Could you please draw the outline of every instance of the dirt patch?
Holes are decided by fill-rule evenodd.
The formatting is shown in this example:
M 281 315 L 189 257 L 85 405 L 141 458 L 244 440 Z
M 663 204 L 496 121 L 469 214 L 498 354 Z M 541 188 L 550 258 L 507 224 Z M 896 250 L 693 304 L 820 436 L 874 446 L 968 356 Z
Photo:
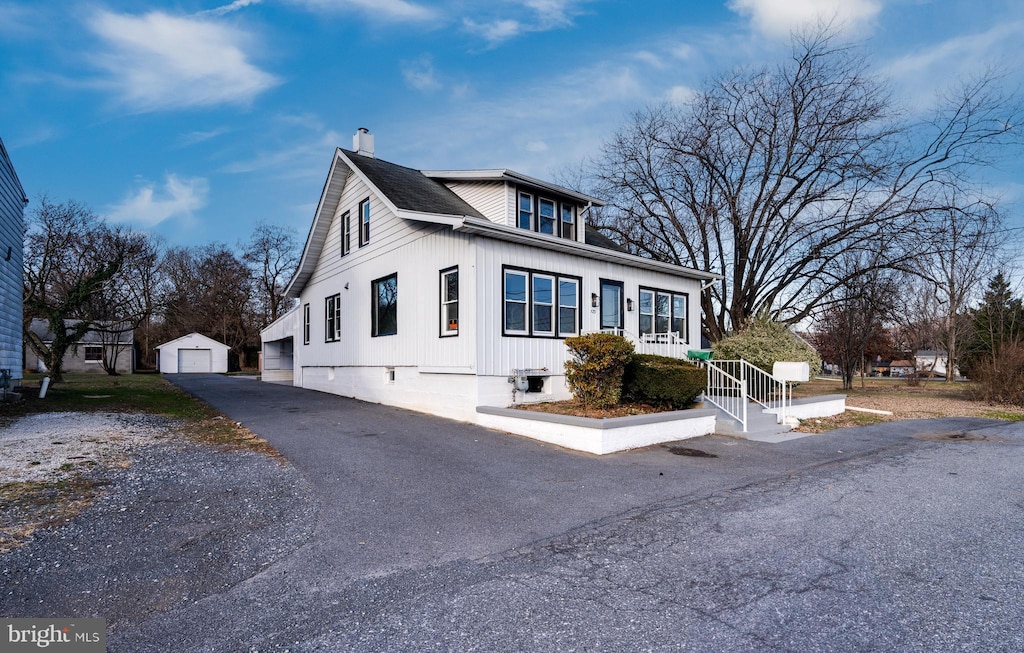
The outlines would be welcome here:
M 696 457 L 717 458 L 717 455 L 697 449 L 679 446 L 668 447 L 668 451 L 673 454 L 676 455 L 692 457 Z

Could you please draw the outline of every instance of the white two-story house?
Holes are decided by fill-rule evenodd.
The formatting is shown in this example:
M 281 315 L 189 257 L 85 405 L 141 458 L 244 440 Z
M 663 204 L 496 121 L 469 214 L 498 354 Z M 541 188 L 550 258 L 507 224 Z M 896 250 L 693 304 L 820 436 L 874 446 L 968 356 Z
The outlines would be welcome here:
M 702 283 L 718 278 L 712 274 L 629 255 L 588 225 L 590 210 L 602 204 L 598 199 L 508 170 L 415 170 L 374 158 L 374 136 L 361 129 L 354 137 L 353 150 L 336 149 L 297 270 L 286 293 L 300 300 L 296 309 L 262 331 L 264 380 L 291 381 L 293 385 L 474 422 L 477 406 L 507 406 L 515 402 L 569 399 L 564 378 L 565 338 L 599 330 L 619 331 L 649 350 L 683 356 L 688 348 L 700 347 L 699 295 Z M 522 375 L 530 380 L 526 391 L 515 391 L 509 377 Z

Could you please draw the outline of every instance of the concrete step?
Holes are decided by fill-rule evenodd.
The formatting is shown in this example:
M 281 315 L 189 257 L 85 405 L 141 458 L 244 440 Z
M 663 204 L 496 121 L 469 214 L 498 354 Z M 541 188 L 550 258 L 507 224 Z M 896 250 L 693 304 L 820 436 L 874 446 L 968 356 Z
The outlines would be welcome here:
M 747 431 L 743 432 L 741 423 L 723 411 L 709 403 L 705 403 L 706 407 L 715 408 L 717 412 L 716 421 L 716 433 L 761 442 L 776 443 L 806 437 L 808 433 L 792 431 L 792 427 L 787 424 L 779 424 L 775 413 L 765 413 L 763 407 L 758 404 L 751 402 L 748 408 L 748 422 Z

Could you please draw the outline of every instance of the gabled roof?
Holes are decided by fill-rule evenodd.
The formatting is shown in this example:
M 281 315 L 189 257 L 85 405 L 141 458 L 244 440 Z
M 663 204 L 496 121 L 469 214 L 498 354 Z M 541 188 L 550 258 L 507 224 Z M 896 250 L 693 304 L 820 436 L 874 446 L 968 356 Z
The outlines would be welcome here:
M 210 344 L 225 348 L 226 349 L 231 349 L 227 345 L 197 332 L 193 332 L 156 346 L 153 348 L 158 350 L 188 338 L 196 337 L 208 342 Z
M 129 322 L 101 322 L 97 324 L 98 328 L 87 331 L 76 344 L 116 344 L 129 345 L 134 342 L 133 330 Z M 50 330 L 47 320 L 40 318 L 32 318 L 28 329 L 44 343 L 52 342 L 55 334 Z M 68 318 L 65 322 L 66 327 L 73 327 L 81 324 L 82 320 Z
M 342 150 L 347 156 L 347 160 L 362 172 L 382 194 L 386 197 L 399 209 L 423 213 L 432 213 L 459 216 L 485 217 L 441 182 L 430 178 L 420 171 L 395 164 L 371 157 L 359 155 L 352 151 Z
M 585 234 L 585 244 L 509 227 L 491 222 L 439 180 L 504 180 L 525 183 L 599 206 L 604 204 L 592 197 L 507 170 L 439 171 L 419 171 L 337 147 L 298 266 L 285 291 L 286 296 L 297 297 L 312 275 L 326 240 L 331 222 L 340 202 L 345 185 L 351 175 L 357 175 L 398 218 L 447 225 L 453 229 L 497 239 L 527 244 L 547 250 L 569 252 L 583 257 L 612 261 L 659 270 L 691 278 L 718 279 L 719 275 L 654 261 L 630 254 L 595 230 L 588 228 Z

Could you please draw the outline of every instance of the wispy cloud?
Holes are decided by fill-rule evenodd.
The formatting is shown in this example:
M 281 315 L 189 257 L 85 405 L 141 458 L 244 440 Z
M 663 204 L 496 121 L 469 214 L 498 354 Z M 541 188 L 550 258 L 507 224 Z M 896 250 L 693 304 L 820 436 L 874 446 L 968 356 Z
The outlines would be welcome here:
M 178 139 L 178 147 L 186 147 L 210 140 L 229 132 L 228 128 L 222 127 L 212 130 L 204 131 L 192 131 Z
M 511 6 L 516 15 L 512 17 L 495 14 L 484 20 L 478 20 L 468 17 L 463 19 L 463 26 L 466 31 L 482 38 L 492 47 L 526 33 L 547 31 L 569 27 L 573 25 L 574 18 L 582 13 L 582 7 L 591 0 L 513 0 L 501 6 Z
M 143 181 L 139 187 L 119 203 L 108 207 L 107 216 L 111 221 L 137 225 L 143 227 L 153 227 L 173 217 L 187 217 L 206 205 L 210 186 L 205 178 L 180 178 L 174 174 L 167 174 L 161 188 L 152 182 Z
M 276 135 L 277 147 L 267 147 L 224 166 L 221 171 L 229 174 L 270 173 L 275 179 L 290 178 L 305 178 L 316 179 L 321 177 L 336 147 L 351 147 L 351 135 L 346 136 L 326 127 L 318 117 L 311 115 L 282 115 L 275 118 L 272 133 Z
M 788 39 L 792 33 L 821 24 L 829 24 L 842 31 L 857 31 L 863 29 L 880 13 L 882 6 L 881 0 L 730 0 L 728 6 L 733 11 L 750 18 L 753 26 L 756 30 L 769 37 Z
M 429 7 L 406 0 L 290 0 L 291 3 L 319 13 L 337 13 L 349 11 L 357 11 L 365 14 L 372 19 L 392 21 L 423 21 L 432 20 L 437 17 L 437 12 Z
M 435 91 L 441 89 L 442 85 L 437 76 L 432 59 L 428 56 L 422 56 L 414 60 L 402 62 L 401 67 L 403 78 L 409 86 L 421 91 Z
M 199 12 L 195 15 L 200 16 L 207 15 L 218 16 L 222 16 L 239 10 L 252 5 L 258 4 L 263 0 L 234 0 L 233 2 L 213 9 Z
M 250 63 L 248 51 L 255 50 L 253 39 L 239 30 L 202 17 L 182 17 L 155 11 L 139 16 L 101 11 L 92 16 L 88 26 L 104 41 L 104 49 L 93 58 L 93 63 L 107 74 L 97 85 L 111 89 L 122 104 L 135 111 L 150 111 L 225 104 L 248 104 L 259 94 L 277 84 L 280 80 Z
M 0 2 L 0 35 L 7 37 L 18 37 L 27 38 L 35 34 L 41 21 L 39 21 L 36 9 L 21 5 L 5 2 Z

